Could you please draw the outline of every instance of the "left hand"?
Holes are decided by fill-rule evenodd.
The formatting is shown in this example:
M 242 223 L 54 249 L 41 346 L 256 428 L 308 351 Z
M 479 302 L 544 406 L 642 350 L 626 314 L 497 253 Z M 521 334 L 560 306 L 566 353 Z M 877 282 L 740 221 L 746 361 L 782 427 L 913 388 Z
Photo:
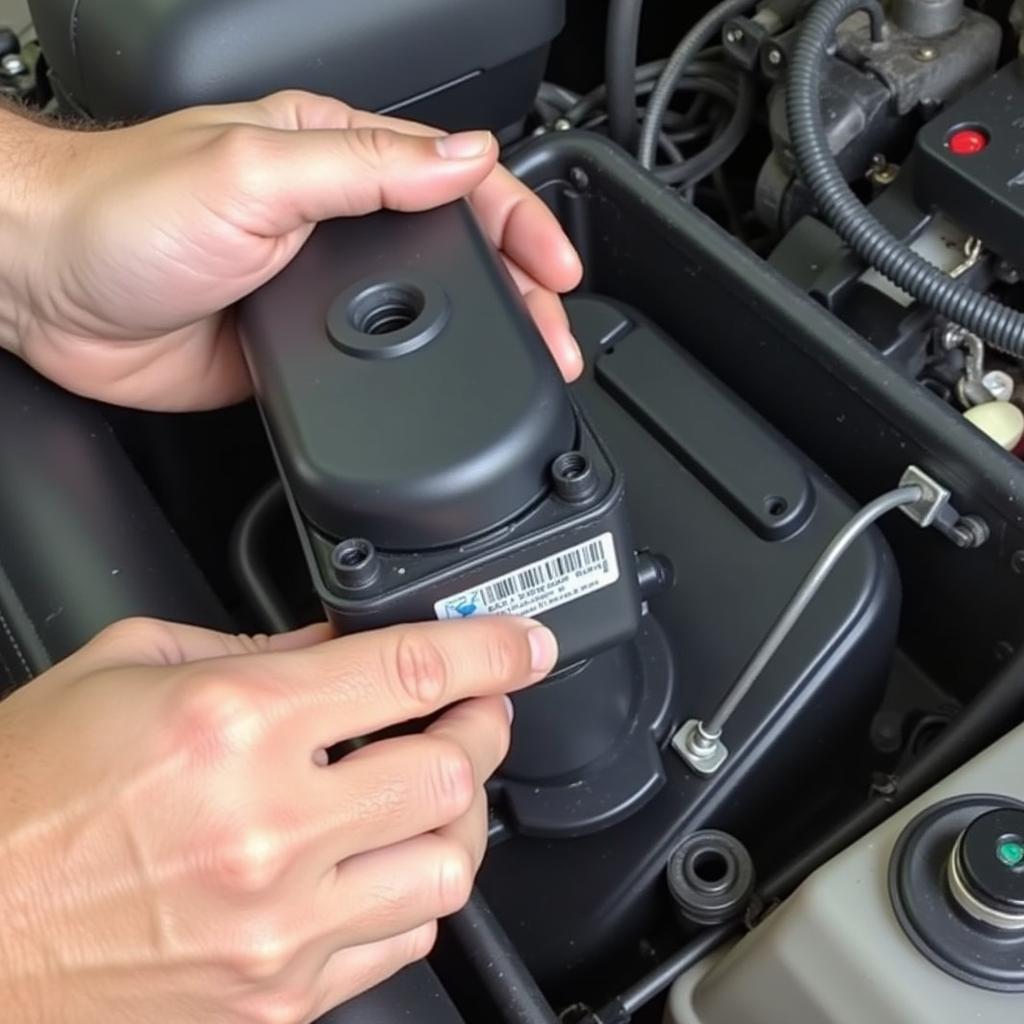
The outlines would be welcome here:
M 468 195 L 484 228 L 498 246 L 563 374 L 572 380 L 583 366 L 558 294 L 576 287 L 582 274 L 579 259 L 552 214 L 535 195 L 498 164 L 498 143 L 486 132 L 443 137 L 431 128 L 357 111 L 338 101 L 290 91 L 253 103 L 192 109 L 115 131 L 79 132 L 25 122 L 31 158 L 18 161 L 32 183 L 16 191 L 32 208 L 30 217 L 15 218 L 33 226 L 18 254 L 14 348 L 28 363 L 69 390 L 116 404 L 163 411 L 207 409 L 232 404 L 250 395 L 251 383 L 237 343 L 230 307 L 280 272 L 299 251 L 319 220 L 368 214 L 379 209 L 422 210 Z

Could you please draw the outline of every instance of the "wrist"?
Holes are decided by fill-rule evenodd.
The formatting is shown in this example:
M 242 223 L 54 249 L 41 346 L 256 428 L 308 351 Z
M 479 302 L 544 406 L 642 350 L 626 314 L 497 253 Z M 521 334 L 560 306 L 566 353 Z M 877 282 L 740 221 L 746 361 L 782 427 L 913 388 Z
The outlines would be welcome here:
M 0 149 L 5 155 L 5 172 L 0 178 L 0 348 L 18 352 L 30 318 L 32 282 L 39 274 L 48 222 L 54 202 L 54 190 L 47 185 L 52 179 L 54 143 L 64 132 L 0 104 Z

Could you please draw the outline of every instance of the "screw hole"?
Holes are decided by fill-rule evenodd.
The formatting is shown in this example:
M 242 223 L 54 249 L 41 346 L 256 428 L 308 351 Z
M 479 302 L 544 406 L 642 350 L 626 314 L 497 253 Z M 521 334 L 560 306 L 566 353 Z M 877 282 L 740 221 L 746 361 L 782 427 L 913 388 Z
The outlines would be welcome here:
M 765 507 L 769 515 L 774 518 L 778 518 L 784 515 L 788 510 L 788 503 L 784 498 L 777 496 L 771 496 L 766 499 L 765 503 Z
M 387 284 L 373 287 L 355 299 L 350 306 L 350 319 L 353 327 L 361 333 L 371 336 L 380 336 L 398 332 L 412 325 L 424 311 L 426 299 L 422 291 L 414 286 L 405 284 Z

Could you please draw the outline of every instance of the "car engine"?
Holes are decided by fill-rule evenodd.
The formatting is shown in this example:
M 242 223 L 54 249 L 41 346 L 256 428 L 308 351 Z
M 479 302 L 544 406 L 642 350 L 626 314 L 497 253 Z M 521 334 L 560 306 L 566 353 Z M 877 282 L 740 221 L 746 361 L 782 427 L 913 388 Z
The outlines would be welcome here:
M 1018 1020 L 1024 984 L 1024 368 L 1024 3 L 1007 0 L 646 0 L 349 0 L 30 0 L 31 26 L 0 31 L 0 96 L 57 117 L 102 125 L 297 87 L 452 130 L 485 126 L 500 138 L 505 163 L 552 208 L 584 258 L 585 282 L 566 302 L 587 370 L 566 389 L 467 205 L 322 224 L 291 268 L 241 305 L 238 317 L 257 398 L 225 412 L 170 416 L 106 407 L 63 393 L 8 356 L 0 360 L 0 517 L 0 657 L 12 690 L 121 617 L 146 615 L 252 632 L 279 632 L 327 617 L 341 634 L 406 621 L 505 613 L 537 615 L 558 634 L 563 657 L 551 679 L 518 697 L 512 751 L 491 785 L 490 850 L 469 906 L 446 922 L 432 957 L 323 1019 L 324 1024 L 831 1024 Z

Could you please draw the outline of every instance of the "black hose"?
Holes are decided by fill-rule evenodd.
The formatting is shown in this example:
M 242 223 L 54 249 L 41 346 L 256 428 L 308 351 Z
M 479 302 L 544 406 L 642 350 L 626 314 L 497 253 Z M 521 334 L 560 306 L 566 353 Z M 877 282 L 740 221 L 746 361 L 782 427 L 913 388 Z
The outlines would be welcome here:
M 257 614 L 261 628 L 269 633 L 283 633 L 298 626 L 288 606 L 261 563 L 259 552 L 265 551 L 274 544 L 273 529 L 277 515 L 287 515 L 287 505 L 283 487 L 279 480 L 275 480 L 256 497 L 244 511 L 232 535 L 230 547 L 231 563 L 236 581 L 252 609 Z
M 448 919 L 447 927 L 482 981 L 506 1024 L 558 1024 L 558 1016 L 551 1007 L 508 936 L 479 891 L 474 890 L 466 907 Z
M 635 92 L 639 35 L 643 0 L 610 0 L 606 44 L 605 73 L 610 136 L 613 140 L 631 152 L 635 148 L 638 129 L 638 111 Z
M 699 54 L 720 31 L 727 20 L 745 12 L 754 6 L 755 0 L 722 0 L 693 26 L 673 52 L 663 70 L 647 107 L 640 137 L 639 150 L 639 162 L 647 169 L 654 168 L 658 138 L 662 130 L 662 123 L 679 81 Z
M 1013 356 L 1024 357 L 1024 315 L 948 276 L 896 238 L 868 211 L 852 191 L 836 163 L 825 135 L 820 100 L 821 67 L 838 25 L 857 10 L 866 10 L 871 18 L 873 37 L 878 39 L 885 17 L 878 0 L 817 0 L 799 31 L 789 67 L 786 106 L 787 119 L 793 151 L 800 176 L 809 188 L 824 219 L 861 259 L 919 302 Z

